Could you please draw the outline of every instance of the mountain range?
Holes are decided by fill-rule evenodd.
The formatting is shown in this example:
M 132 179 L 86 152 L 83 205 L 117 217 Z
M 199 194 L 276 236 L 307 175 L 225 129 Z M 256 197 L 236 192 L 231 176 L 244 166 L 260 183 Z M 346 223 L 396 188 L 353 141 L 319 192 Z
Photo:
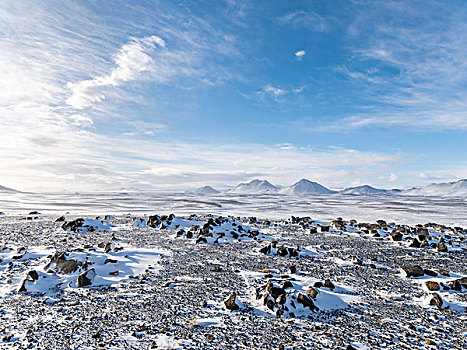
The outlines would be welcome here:
M 273 185 L 269 181 L 264 180 L 255 179 L 246 183 L 241 183 L 234 187 L 223 192 L 229 194 L 244 194 L 248 195 L 269 194 L 279 194 L 296 196 L 313 195 L 329 195 L 333 194 L 363 196 L 386 196 L 395 195 L 418 196 L 462 197 L 467 197 L 467 179 L 444 183 L 434 183 L 421 187 L 417 187 L 409 189 L 380 189 L 367 185 L 346 188 L 340 191 L 332 190 L 318 183 L 306 179 L 302 179 L 290 186 L 281 187 Z M 204 186 L 188 193 L 199 195 L 214 195 L 222 193 L 210 186 Z M 16 193 L 20 191 L 0 185 L 0 192 L 5 193 L 7 192 Z
M 404 190 L 400 189 L 380 189 L 367 185 L 346 188 L 342 190 L 338 191 L 331 190 L 320 184 L 306 179 L 302 179 L 291 186 L 282 187 L 276 186 L 265 180 L 255 179 L 247 183 L 241 183 L 224 193 L 257 195 L 258 194 L 279 194 L 300 196 L 307 195 L 319 195 L 336 194 L 362 196 L 387 196 L 391 195 L 434 196 L 459 197 L 467 197 L 467 178 L 453 182 L 445 183 L 434 183 L 426 186 Z M 197 194 L 210 195 L 221 193 L 210 186 L 204 186 L 191 193 Z

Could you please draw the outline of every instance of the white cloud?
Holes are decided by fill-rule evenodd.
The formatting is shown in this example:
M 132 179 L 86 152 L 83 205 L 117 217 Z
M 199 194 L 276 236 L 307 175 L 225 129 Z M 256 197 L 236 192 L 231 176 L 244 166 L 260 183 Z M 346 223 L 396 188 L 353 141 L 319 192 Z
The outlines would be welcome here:
M 391 172 L 389 176 L 389 181 L 393 182 L 397 180 L 398 178 L 399 177 L 395 174 Z
M 73 92 L 66 102 L 75 109 L 83 109 L 90 106 L 94 103 L 103 101 L 106 97 L 104 92 L 106 87 L 117 87 L 122 84 L 140 78 L 143 72 L 154 71 L 156 64 L 151 54 L 157 46 L 161 48 L 165 47 L 165 41 L 156 35 L 140 38 L 133 38 L 132 41 L 122 46 L 114 59 L 115 66 L 109 74 L 78 82 L 79 83 L 68 83 L 67 87 Z
M 293 93 L 294 94 L 298 94 L 302 92 L 305 88 L 305 86 L 302 86 L 288 90 L 272 86 L 273 85 L 267 84 L 264 88 L 257 92 L 258 95 L 263 96 L 268 95 L 271 97 L 275 100 L 277 100 L 282 96 Z
M 306 54 L 306 51 L 302 50 L 295 52 L 294 54 L 299 60 L 303 58 L 303 56 L 307 55 Z
M 274 87 L 270 85 L 266 85 L 263 89 L 262 92 L 269 94 L 275 97 L 280 97 L 278 96 L 284 95 L 288 93 L 289 92 L 285 90 L 280 88 Z
M 22 190 L 83 190 L 112 189 L 131 186 L 147 188 L 162 186 L 173 186 L 183 188 L 204 182 L 232 184 L 254 177 L 266 177 L 279 184 L 287 184 L 300 178 L 306 177 L 332 187 L 347 185 L 354 177 L 370 176 L 374 173 L 384 172 L 388 164 L 397 164 L 402 160 L 401 155 L 358 151 L 344 148 L 332 148 L 317 150 L 310 148 L 298 148 L 291 145 L 280 145 L 272 147 L 259 144 L 239 145 L 201 145 L 174 142 L 170 143 L 163 143 L 143 138 L 113 138 L 86 132 L 75 134 L 69 140 L 63 130 L 56 129 L 51 132 L 61 136 L 57 138 L 48 140 L 24 139 L 16 143 L 10 139 L 6 140 L 12 148 L 20 147 L 15 157 L 3 159 L 3 166 L 0 170 L 0 183 Z M 33 153 L 29 154 L 26 149 L 34 149 Z M 24 144 L 31 145 L 25 149 Z M 55 148 L 54 143 L 61 146 Z

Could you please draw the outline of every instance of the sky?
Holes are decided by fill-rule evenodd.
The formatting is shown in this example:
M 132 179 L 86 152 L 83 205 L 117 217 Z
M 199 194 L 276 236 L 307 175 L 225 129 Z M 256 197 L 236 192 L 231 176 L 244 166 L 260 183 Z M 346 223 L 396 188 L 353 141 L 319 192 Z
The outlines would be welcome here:
M 120 1 L 116 0 L 49 1 L 1 0 L 0 8 L 0 185 L 28 191 L 59 191 L 139 189 L 183 189 L 209 185 L 221 189 L 256 178 L 265 179 L 277 185 L 289 185 L 304 177 L 334 189 L 367 184 L 384 188 L 403 188 L 467 178 L 467 5 L 464 0 L 440 1 L 350 0 L 295 1 L 263 0 Z

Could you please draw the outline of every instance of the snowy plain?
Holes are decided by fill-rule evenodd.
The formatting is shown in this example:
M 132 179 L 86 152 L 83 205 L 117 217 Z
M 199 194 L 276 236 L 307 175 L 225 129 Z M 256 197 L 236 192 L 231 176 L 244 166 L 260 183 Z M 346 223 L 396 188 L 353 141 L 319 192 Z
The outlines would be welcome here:
M 36 210 L 44 214 L 57 214 L 61 215 L 65 213 L 82 215 L 99 213 L 118 214 L 130 213 L 135 214 L 154 213 L 182 215 L 197 213 L 208 213 L 220 215 L 249 216 L 272 219 L 288 218 L 292 215 L 299 216 L 309 216 L 317 220 L 329 221 L 338 217 L 372 222 L 381 219 L 412 225 L 430 222 L 453 226 L 467 226 L 467 198 L 408 196 L 360 196 L 333 194 L 323 195 L 292 196 L 280 194 L 260 194 L 252 195 L 223 193 L 206 196 L 179 192 L 168 193 L 156 192 L 105 192 L 83 193 L 20 193 L 0 192 L 0 210 L 6 214 L 18 214 Z

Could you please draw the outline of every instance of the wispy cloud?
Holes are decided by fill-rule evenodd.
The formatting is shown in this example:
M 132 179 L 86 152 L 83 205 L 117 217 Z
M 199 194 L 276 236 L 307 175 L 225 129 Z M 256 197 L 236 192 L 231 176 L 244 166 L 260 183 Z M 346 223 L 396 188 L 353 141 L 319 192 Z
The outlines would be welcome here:
M 365 89 L 360 89 L 360 98 L 367 98 L 367 111 L 354 114 L 341 121 L 351 127 L 360 127 L 377 125 L 447 129 L 467 129 L 467 91 L 465 87 L 467 80 L 467 37 L 464 33 L 467 29 L 465 8 L 437 3 L 430 3 L 422 8 L 418 2 L 377 1 L 373 2 L 364 2 L 360 5 L 366 11 L 360 11 L 348 30 L 352 60 L 348 62 L 348 66 L 339 66 L 338 70 L 358 86 L 365 83 Z M 373 65 L 372 71 L 367 69 Z
M 267 146 L 258 144 L 238 145 L 202 145 L 176 142 L 172 143 L 162 143 L 140 138 L 129 138 L 123 139 L 101 136 L 97 139 L 93 133 L 82 133 L 69 141 L 65 135 L 59 139 L 60 147 L 38 147 L 39 157 L 31 157 L 22 151 L 18 156 L 3 160 L 5 166 L 0 169 L 0 180 L 15 178 L 14 186 L 21 189 L 78 190 L 83 188 L 94 189 L 112 189 L 131 186 L 146 188 L 154 188 L 158 186 L 173 186 L 180 188 L 196 186 L 203 182 L 219 184 L 233 184 L 255 177 L 265 177 L 279 184 L 287 184 L 294 179 L 305 177 L 322 182 L 329 186 L 341 186 L 350 177 L 386 172 L 388 166 L 397 164 L 403 160 L 403 156 L 397 153 L 392 154 L 360 151 L 342 148 L 316 149 L 291 145 Z M 15 170 L 27 167 L 32 171 L 17 173 Z M 76 151 L 84 142 L 88 146 L 80 152 Z M 70 157 L 72 151 L 74 156 Z
M 297 28 L 306 28 L 315 31 L 322 32 L 326 32 L 330 30 L 331 26 L 328 20 L 316 12 L 311 10 L 307 11 L 303 10 L 299 10 L 288 13 L 279 18 L 279 22 L 285 25 L 290 25 Z
M 278 101 L 281 96 L 284 96 L 290 94 L 298 94 L 302 92 L 305 88 L 305 86 L 301 86 L 296 88 L 288 89 L 284 89 L 272 86 L 273 85 L 268 84 L 260 90 L 256 92 L 257 95 L 261 97 L 269 96 L 274 100 Z
M 158 47 L 165 48 L 165 41 L 156 35 L 140 38 L 134 38 L 120 49 L 114 59 L 115 66 L 109 74 L 82 81 L 76 83 L 68 82 L 67 87 L 73 92 L 66 102 L 75 109 L 82 109 L 88 107 L 94 103 L 103 101 L 105 98 L 104 88 L 108 88 L 117 87 L 122 84 L 129 81 L 135 80 L 141 77 L 142 73 L 154 71 L 156 64 L 150 53 Z

